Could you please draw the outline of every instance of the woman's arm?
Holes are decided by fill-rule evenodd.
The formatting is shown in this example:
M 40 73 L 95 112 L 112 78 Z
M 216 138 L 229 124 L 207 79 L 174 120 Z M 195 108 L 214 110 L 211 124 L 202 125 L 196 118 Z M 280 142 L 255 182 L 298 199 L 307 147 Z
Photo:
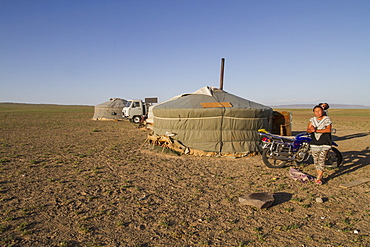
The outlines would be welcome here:
M 315 132 L 316 128 L 313 126 L 311 122 L 310 121 L 307 128 L 307 132 L 310 133 Z
M 316 131 L 318 133 L 331 133 L 332 129 L 332 124 L 329 125 L 325 127 L 327 128 L 323 129 L 319 130 L 318 128 Z

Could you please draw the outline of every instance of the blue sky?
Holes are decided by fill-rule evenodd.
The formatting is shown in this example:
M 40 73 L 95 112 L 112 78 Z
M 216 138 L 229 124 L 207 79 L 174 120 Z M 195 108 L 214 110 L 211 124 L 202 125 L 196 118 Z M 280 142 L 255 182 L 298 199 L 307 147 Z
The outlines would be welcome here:
M 370 106 L 370 1 L 316 0 L 303 1 L 291 0 L 229 1 L 207 0 L 61 0 L 57 1 L 43 0 L 0 0 L 0 102 L 14 102 L 95 105 L 116 97 L 127 99 L 151 97 L 158 97 L 161 102 L 179 94 L 193 92 L 204 86 L 219 86 L 221 58 L 225 58 L 224 90 L 228 92 L 265 105 L 292 104 L 315 104 L 323 101 L 335 104 L 356 104 Z

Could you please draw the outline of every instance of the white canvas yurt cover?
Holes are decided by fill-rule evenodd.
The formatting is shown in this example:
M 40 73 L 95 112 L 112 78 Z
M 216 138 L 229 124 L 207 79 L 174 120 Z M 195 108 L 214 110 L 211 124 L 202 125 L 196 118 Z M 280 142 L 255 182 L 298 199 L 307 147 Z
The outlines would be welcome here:
M 123 107 L 125 107 L 127 101 L 123 99 L 117 98 L 111 98 L 109 101 L 96 105 L 94 109 L 94 113 L 93 120 L 120 120 L 124 119 L 122 115 L 122 111 Z
M 229 153 L 240 153 L 260 151 L 260 139 L 257 130 L 262 128 L 270 130 L 272 121 L 273 112 L 272 108 L 259 104 L 212 87 L 204 87 L 193 93 L 180 95 L 162 103 L 156 105 L 151 108 L 154 126 L 153 130 L 155 135 L 166 135 L 171 134 L 171 137 L 187 147 L 208 152 Z

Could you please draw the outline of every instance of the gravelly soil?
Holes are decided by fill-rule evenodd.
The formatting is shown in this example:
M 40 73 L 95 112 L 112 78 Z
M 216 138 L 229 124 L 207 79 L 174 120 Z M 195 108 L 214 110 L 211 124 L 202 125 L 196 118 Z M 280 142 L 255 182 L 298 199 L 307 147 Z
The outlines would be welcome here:
M 0 243 L 4 246 L 288 246 L 370 246 L 369 216 L 370 182 L 347 189 L 339 188 L 339 185 L 364 177 L 370 177 L 369 165 L 370 143 L 370 110 L 360 116 L 350 116 L 331 110 L 331 116 L 337 129 L 336 139 L 344 157 L 344 164 L 342 168 L 326 171 L 327 181 L 322 187 L 311 183 L 303 184 L 291 179 L 288 174 L 288 168 L 269 169 L 262 164 L 260 156 L 246 157 L 237 159 L 209 157 L 175 156 L 154 152 L 143 144 L 149 132 L 138 129 L 136 125 L 125 121 L 104 122 L 92 121 L 93 107 L 73 106 L 22 105 L 0 104 Z M 276 200 L 272 207 L 262 210 L 239 204 L 238 198 L 252 192 L 273 192 Z M 298 110 L 293 115 L 293 132 L 304 130 L 312 111 Z M 298 167 L 306 173 L 315 174 L 312 163 Z M 324 198 L 324 203 L 315 202 L 316 197 Z

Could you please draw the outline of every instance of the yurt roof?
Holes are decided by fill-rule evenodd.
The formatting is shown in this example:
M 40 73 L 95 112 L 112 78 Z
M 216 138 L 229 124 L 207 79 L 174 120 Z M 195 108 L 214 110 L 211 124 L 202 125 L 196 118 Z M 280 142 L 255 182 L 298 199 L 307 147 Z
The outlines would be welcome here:
M 158 104 L 151 108 L 155 116 L 161 116 L 171 114 L 181 114 L 192 115 L 196 113 L 211 115 L 218 114 L 222 110 L 226 109 L 226 115 L 235 113 L 241 110 L 251 110 L 252 112 L 269 111 L 273 110 L 270 107 L 245 99 L 216 88 L 207 86 L 200 89 L 193 93 L 180 95 L 172 98 L 167 101 Z M 176 109 L 175 113 L 170 109 Z
M 110 98 L 110 100 L 106 102 L 96 105 L 96 107 L 101 108 L 106 108 L 104 107 L 113 108 L 123 108 L 125 105 L 127 101 L 123 99 L 119 98 Z

